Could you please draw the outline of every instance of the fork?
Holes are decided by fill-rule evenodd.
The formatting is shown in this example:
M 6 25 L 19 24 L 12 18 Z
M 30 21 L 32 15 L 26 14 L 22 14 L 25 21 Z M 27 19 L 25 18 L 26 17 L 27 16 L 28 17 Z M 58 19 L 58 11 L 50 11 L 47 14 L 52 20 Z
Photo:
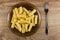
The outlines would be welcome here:
M 47 36 L 48 34 L 48 11 L 49 11 L 48 7 L 48 3 L 46 3 L 44 7 L 45 14 L 46 20 L 46 25 L 45 30 Z

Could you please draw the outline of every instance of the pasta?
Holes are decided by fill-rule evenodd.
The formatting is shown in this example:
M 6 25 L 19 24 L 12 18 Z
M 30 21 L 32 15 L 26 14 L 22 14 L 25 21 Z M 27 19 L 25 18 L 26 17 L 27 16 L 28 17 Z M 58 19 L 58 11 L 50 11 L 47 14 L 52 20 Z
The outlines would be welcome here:
M 34 13 L 37 11 L 34 9 L 30 12 L 29 16 L 34 15 Z
M 32 25 L 35 26 L 34 21 L 34 16 L 31 20 Z
M 28 29 L 28 25 L 30 24 L 25 24 L 25 29 L 27 33 L 28 31 L 27 32 Z
M 22 6 L 21 8 L 20 6 L 18 9 L 19 14 L 22 14 L 23 10 Z
M 22 33 L 25 33 L 25 26 L 26 25 L 22 24 Z
M 27 8 L 20 6 L 22 7 L 16 8 L 14 8 L 13 11 L 13 15 L 11 21 L 11 25 L 12 23 L 11 28 L 16 28 L 19 32 L 23 33 L 28 32 L 30 32 L 34 25 L 35 27 L 36 23 L 37 25 L 38 15 L 34 15 L 35 12 L 36 14 L 36 9 L 31 10 L 33 11 L 29 10 L 25 9 Z
M 28 32 L 29 31 L 30 32 L 32 28 L 33 24 L 32 26 L 32 22 L 29 26 Z
M 16 23 L 18 30 L 21 32 L 22 29 L 20 24 L 18 23 Z
M 23 6 L 23 11 L 24 9 L 25 13 L 26 11 L 29 16 L 29 11 L 25 8 Z
M 35 15 L 35 24 L 37 24 L 37 21 L 38 17 L 39 16 Z

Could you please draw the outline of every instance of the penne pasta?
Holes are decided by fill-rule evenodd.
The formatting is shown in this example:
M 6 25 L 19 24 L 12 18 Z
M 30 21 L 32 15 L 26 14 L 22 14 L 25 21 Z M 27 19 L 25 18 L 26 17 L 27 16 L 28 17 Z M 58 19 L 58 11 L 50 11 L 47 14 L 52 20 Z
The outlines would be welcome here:
M 16 24 L 17 19 L 15 19 L 10 23 L 12 23 L 11 28 L 14 28 L 15 22 Z
M 30 32 L 32 28 L 33 24 L 32 26 L 32 22 L 29 26 L 28 31 Z
M 25 11 L 24 13 L 23 11 L 23 15 L 27 16 Z
M 30 12 L 25 8 L 23 6 L 23 10 L 28 13 Z
M 15 24 L 13 24 L 12 23 L 11 28 L 14 28 Z
M 27 9 L 23 7 L 24 12 L 25 11 L 28 16 L 31 14 L 28 13 L 30 13 Z
M 30 12 L 29 16 L 34 15 L 34 13 L 37 11 L 34 9 Z
M 35 16 L 33 15 L 31 16 L 30 16 L 25 20 L 30 20 Z
M 16 8 L 15 7 L 15 12 L 17 16 L 18 18 L 19 16 L 18 9 Z
M 18 10 L 19 9 L 15 8 L 15 13 L 18 14 Z
M 21 32 L 22 31 L 21 24 L 20 25 L 17 21 L 16 23 L 17 29 Z
M 31 13 L 34 14 L 36 11 L 36 9 L 33 9 Z
M 16 14 L 14 9 L 13 12 L 13 18 L 16 18 Z
M 34 20 L 34 16 L 31 20 L 32 25 L 35 26 Z
M 36 14 L 34 20 L 35 18 L 35 24 L 37 24 L 37 23 L 38 19 L 37 21 L 38 17 Z
M 26 21 L 22 19 L 18 20 L 18 24 L 19 23 L 23 24 L 26 23 Z
M 11 22 L 11 23 L 15 23 L 17 21 L 16 17 L 15 19 L 13 18 Z
M 15 27 L 20 33 L 21 31 L 18 26 L 15 25 Z
M 21 6 L 21 7 L 13 9 L 13 15 L 11 21 L 12 25 L 11 23 L 11 28 L 15 28 L 20 32 L 22 33 L 29 32 L 31 31 L 33 26 L 35 26 L 36 23 L 37 25 L 37 22 L 38 16 L 33 14 L 36 12 L 36 9 L 34 9 L 31 11 L 32 10 L 27 10 L 27 9 Z
M 14 9 L 13 11 L 13 15 L 11 20 L 11 24 L 14 20 L 15 18 L 16 20 L 16 14 Z
M 25 24 L 25 31 L 28 32 L 28 25 L 30 24 Z
M 25 26 L 26 25 L 22 24 L 22 33 L 25 33 Z
M 19 14 L 22 14 L 23 10 L 22 6 L 21 8 L 20 6 L 18 9 Z

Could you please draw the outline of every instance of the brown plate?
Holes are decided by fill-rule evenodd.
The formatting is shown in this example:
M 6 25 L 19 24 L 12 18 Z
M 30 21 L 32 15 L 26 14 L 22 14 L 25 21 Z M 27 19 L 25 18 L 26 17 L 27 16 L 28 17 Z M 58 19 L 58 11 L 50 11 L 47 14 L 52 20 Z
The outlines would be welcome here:
M 41 17 L 40 13 L 36 7 L 32 4 L 27 2 L 22 2 L 20 3 L 19 3 L 13 6 L 10 14 L 8 15 L 10 16 L 9 21 L 10 19 L 9 24 L 10 24 L 9 28 L 11 31 L 12 32 L 17 35 L 22 36 L 30 36 L 37 32 L 40 26 L 39 26 L 41 22 Z M 11 20 L 13 13 L 13 9 L 15 8 L 19 8 L 21 6 L 27 8 L 25 9 L 31 10 L 36 9 L 38 11 L 34 14 L 37 15 L 38 15 L 38 24 L 35 25 L 35 28 L 34 26 L 30 32 L 23 33 L 25 34 L 20 33 L 17 29 L 11 29 Z

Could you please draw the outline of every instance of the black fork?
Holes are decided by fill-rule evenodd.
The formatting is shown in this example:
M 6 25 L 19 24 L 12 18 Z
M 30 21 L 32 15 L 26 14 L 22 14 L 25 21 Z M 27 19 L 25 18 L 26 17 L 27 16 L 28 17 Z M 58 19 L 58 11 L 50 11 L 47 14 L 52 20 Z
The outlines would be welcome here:
M 48 8 L 48 3 L 46 3 L 44 7 L 45 14 L 46 20 L 46 29 L 45 30 L 47 36 L 48 34 L 48 13 L 49 9 Z

